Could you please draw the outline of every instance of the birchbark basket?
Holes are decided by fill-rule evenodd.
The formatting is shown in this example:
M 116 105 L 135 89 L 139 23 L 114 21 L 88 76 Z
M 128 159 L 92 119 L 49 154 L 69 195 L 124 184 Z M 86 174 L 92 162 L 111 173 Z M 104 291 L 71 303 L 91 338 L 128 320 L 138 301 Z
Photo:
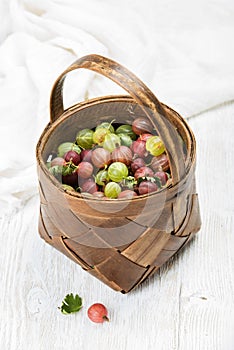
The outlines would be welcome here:
M 85 270 L 113 289 L 125 293 L 129 292 L 157 270 L 186 244 L 200 228 L 201 223 L 200 219 L 199 206 L 195 183 L 195 166 L 196 150 L 194 135 L 185 121 L 178 113 L 159 101 L 143 82 L 125 68 L 110 59 L 97 55 L 88 55 L 77 60 L 58 77 L 52 89 L 51 96 L 51 113 L 50 122 L 45 129 L 40 138 L 37 146 L 37 157 L 40 199 L 39 233 L 44 240 L 80 265 Z M 59 144 L 75 139 L 77 131 L 84 128 L 91 128 L 104 121 L 110 121 L 115 119 L 122 124 L 132 124 L 133 120 L 140 116 L 148 118 L 163 141 L 167 150 L 172 178 L 171 185 L 158 192 L 129 199 L 118 200 L 114 199 L 103 200 L 91 198 L 85 198 L 78 192 L 64 190 L 59 182 L 49 172 L 45 163 L 50 153 L 56 151 Z M 65 110 L 63 104 L 63 86 L 65 78 L 68 72 L 81 68 L 88 69 L 107 77 L 115 82 L 127 91 L 129 95 L 106 96 L 89 100 L 75 105 Z

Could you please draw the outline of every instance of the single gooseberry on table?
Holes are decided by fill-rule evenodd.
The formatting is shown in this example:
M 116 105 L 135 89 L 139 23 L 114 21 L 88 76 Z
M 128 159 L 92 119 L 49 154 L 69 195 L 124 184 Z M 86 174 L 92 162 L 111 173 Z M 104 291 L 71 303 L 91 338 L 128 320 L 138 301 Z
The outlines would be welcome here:
M 102 323 L 105 321 L 109 321 L 108 314 L 108 312 L 106 308 L 103 304 L 99 303 L 95 303 L 89 307 L 88 312 L 87 310 L 88 317 L 92 322 L 97 323 Z

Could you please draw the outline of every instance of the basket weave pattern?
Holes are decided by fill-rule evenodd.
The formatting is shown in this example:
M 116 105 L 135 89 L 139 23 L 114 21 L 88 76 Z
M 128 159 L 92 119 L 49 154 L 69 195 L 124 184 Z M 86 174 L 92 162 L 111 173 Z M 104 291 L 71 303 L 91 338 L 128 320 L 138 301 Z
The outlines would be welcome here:
M 184 246 L 200 228 L 201 223 L 195 183 L 195 139 L 187 124 L 175 111 L 158 101 L 146 86 L 132 74 L 124 68 L 112 61 L 97 55 L 90 55 L 79 60 L 67 69 L 57 80 L 52 90 L 51 99 L 51 122 L 44 131 L 37 146 L 38 173 L 41 205 L 40 206 L 39 233 L 43 239 L 77 263 L 85 270 L 102 281 L 113 289 L 125 293 L 130 291 L 153 273 Z M 82 198 L 79 193 L 64 192 L 57 180 L 50 175 L 45 165 L 45 160 L 50 151 L 57 148 L 58 144 L 70 139 L 72 128 L 75 134 L 74 122 L 79 121 L 82 128 L 90 127 L 90 114 L 94 125 L 109 116 L 111 122 L 114 115 L 121 123 L 132 122 L 133 118 L 144 115 L 150 119 L 164 142 L 169 155 L 170 166 L 172 175 L 172 185 L 159 193 L 130 200 L 109 200 L 103 201 Z M 67 73 L 76 68 L 87 68 L 107 76 L 125 88 L 132 96 L 111 96 L 90 100 L 76 105 L 64 111 L 62 93 L 63 82 Z M 178 133 L 183 139 L 186 146 L 186 157 L 182 155 Z

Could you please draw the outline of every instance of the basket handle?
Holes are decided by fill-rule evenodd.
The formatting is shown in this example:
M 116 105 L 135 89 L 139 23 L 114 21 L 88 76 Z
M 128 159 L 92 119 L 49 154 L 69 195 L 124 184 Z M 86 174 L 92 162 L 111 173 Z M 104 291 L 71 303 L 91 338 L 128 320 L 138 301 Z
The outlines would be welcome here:
M 96 54 L 92 54 L 80 58 L 67 68 L 57 79 L 52 89 L 50 103 L 50 119 L 52 124 L 55 121 L 64 113 L 63 96 L 63 86 L 67 73 L 76 69 L 83 68 L 91 70 L 103 75 L 112 80 L 127 91 L 131 96 L 141 107 L 149 119 L 165 145 L 169 160 L 172 176 L 172 181 L 173 185 L 179 182 L 185 175 L 185 161 L 183 153 L 183 148 L 181 140 L 175 127 L 170 121 L 166 111 L 163 106 L 147 86 L 131 72 L 116 62 L 108 58 Z

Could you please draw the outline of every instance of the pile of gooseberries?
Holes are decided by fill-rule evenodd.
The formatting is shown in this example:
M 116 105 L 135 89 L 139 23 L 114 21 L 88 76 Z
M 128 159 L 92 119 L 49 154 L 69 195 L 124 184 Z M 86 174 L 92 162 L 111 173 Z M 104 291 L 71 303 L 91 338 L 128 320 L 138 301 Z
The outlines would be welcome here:
M 74 142 L 65 142 L 59 145 L 56 153 L 50 155 L 47 161 L 47 167 L 50 173 L 56 177 L 62 184 L 65 191 L 75 191 L 94 198 L 101 199 L 127 199 L 155 192 L 167 186 L 170 178 L 170 172 L 169 163 L 164 144 L 156 132 L 151 124 L 146 118 L 138 117 L 133 121 L 132 125 L 128 124 L 119 124 L 107 121 L 101 123 L 92 129 L 85 128 L 78 131 Z

